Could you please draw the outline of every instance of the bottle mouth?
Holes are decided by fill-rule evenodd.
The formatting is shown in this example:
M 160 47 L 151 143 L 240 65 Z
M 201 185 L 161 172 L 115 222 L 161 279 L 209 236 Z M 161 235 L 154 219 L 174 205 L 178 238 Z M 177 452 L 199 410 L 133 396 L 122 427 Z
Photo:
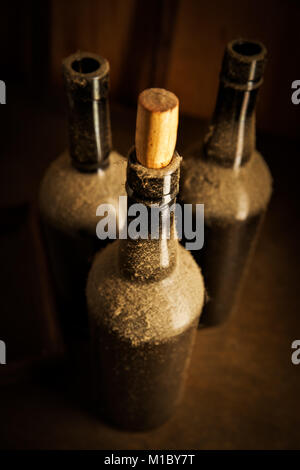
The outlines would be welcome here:
M 221 80 L 231 87 L 246 90 L 250 90 L 259 87 L 263 81 L 263 77 L 266 60 L 267 51 L 265 46 L 261 42 L 244 39 L 237 39 L 228 43 L 225 50 L 221 73 Z
M 91 57 L 83 57 L 74 60 L 71 65 L 72 69 L 76 72 L 82 74 L 87 74 L 95 72 L 99 69 L 101 65 L 99 61 Z
M 87 80 L 94 79 L 101 79 L 109 73 L 109 64 L 107 60 L 101 56 L 90 52 L 78 51 L 76 53 L 72 54 L 63 60 L 63 72 L 68 74 L 72 76 L 77 79 L 81 76 Z
M 178 186 L 179 182 L 181 158 L 175 149 L 171 162 L 165 167 L 158 169 L 147 168 L 138 162 L 136 155 L 135 147 L 131 147 L 128 157 L 127 176 L 126 186 L 128 195 L 136 200 L 150 203 L 159 202 L 159 205 L 163 205 L 174 199 L 178 192 Z
M 66 85 L 67 93 L 72 94 L 74 99 L 75 98 L 82 101 L 99 100 L 106 97 L 108 94 L 109 82 L 109 64 L 107 60 L 99 55 L 89 52 L 78 51 L 64 59 L 62 65 L 63 76 Z
M 234 55 L 238 55 L 242 60 L 242 58 L 252 60 L 257 60 L 258 56 L 261 56 L 262 60 L 266 54 L 266 50 L 265 46 L 261 43 L 257 41 L 253 41 L 241 39 L 232 41 L 233 42 L 229 43 L 229 47 Z

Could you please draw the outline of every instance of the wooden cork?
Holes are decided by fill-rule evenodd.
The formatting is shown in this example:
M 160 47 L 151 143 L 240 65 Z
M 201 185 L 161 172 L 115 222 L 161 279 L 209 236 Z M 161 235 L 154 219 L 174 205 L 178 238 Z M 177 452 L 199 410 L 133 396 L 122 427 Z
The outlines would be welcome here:
M 135 140 L 137 160 L 146 167 L 151 168 L 162 168 L 168 165 L 172 159 L 175 148 L 177 137 L 179 106 L 179 100 L 173 93 L 164 89 L 156 88 L 151 88 L 144 91 L 139 95 L 137 115 Z

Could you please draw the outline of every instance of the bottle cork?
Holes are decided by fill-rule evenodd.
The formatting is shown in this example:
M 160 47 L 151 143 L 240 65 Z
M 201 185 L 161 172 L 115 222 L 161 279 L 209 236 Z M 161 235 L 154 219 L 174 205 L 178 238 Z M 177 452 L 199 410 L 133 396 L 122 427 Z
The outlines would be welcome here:
M 146 167 L 156 169 L 166 167 L 170 162 L 174 153 L 177 137 L 178 120 L 179 110 L 179 101 L 175 94 L 164 89 L 156 88 L 151 88 L 143 91 L 139 96 L 138 103 L 135 140 L 137 160 Z

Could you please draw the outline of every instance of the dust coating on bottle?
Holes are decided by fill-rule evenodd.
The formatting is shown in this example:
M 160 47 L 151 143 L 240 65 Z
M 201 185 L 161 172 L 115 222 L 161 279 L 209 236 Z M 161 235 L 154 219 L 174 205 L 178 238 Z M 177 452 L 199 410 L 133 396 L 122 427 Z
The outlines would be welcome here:
M 178 192 L 178 184 L 181 158 L 176 151 L 171 161 L 167 166 L 162 169 L 150 169 L 145 167 L 138 162 L 136 156 L 134 148 L 129 154 L 128 161 L 126 186 L 128 195 L 128 207 L 136 203 L 141 203 L 146 207 L 148 214 L 148 225 L 149 233 L 147 239 L 132 239 L 129 237 L 121 243 L 119 252 L 120 264 L 123 274 L 137 281 L 156 280 L 167 276 L 174 268 L 176 264 L 178 244 L 176 238 L 176 229 L 174 221 L 174 211 L 170 210 L 175 201 L 176 196 Z M 151 221 L 151 209 L 153 205 L 157 205 L 160 209 L 157 231 L 157 235 L 158 239 L 154 239 L 150 233 Z M 167 226 L 169 222 L 169 234 L 163 238 L 162 235 L 163 228 Z M 128 216 L 128 224 L 132 221 Z
M 63 328 L 66 333 L 76 330 L 79 335 L 81 330 L 87 332 L 87 321 L 85 291 L 85 286 L 89 269 L 95 252 L 105 246 L 110 240 L 98 240 L 96 233 L 96 226 L 100 219 L 95 214 L 99 204 L 110 204 L 115 208 L 118 222 L 119 195 L 126 195 L 125 187 L 126 159 L 114 151 L 110 153 L 110 164 L 105 170 L 101 170 L 91 173 L 81 173 L 72 165 L 70 155 L 66 152 L 50 165 L 42 181 L 39 196 L 39 203 L 43 224 L 45 237 L 47 244 L 49 263 L 55 291 L 58 308 L 61 318 Z
M 234 307 L 238 298 L 238 293 L 246 274 L 246 268 L 253 252 L 272 191 L 272 179 L 266 164 L 258 152 L 254 154 L 248 163 L 241 167 L 237 176 L 232 170 L 198 158 L 198 151 L 192 150 L 194 158 L 186 158 L 184 162 L 181 196 L 182 202 L 191 204 L 204 203 L 205 218 L 204 237 L 204 247 L 198 251 L 192 251 L 193 256 L 203 271 L 209 301 L 205 304 L 201 318 L 201 326 L 213 326 L 223 323 Z
M 191 254 L 178 244 L 178 240 L 173 239 L 172 244 L 175 248 L 173 254 L 165 245 L 165 253 L 170 255 L 171 271 L 167 263 L 163 266 L 161 256 L 162 251 L 152 247 L 153 240 L 145 240 L 143 245 L 139 247 L 139 240 L 134 241 L 140 253 L 137 258 L 133 253 L 133 245 L 129 246 L 126 240 L 119 240 L 108 246 L 96 256 L 88 277 L 87 296 L 93 347 L 93 355 L 96 384 L 96 394 L 100 408 L 105 409 L 110 420 L 119 426 L 134 430 L 151 428 L 160 424 L 170 416 L 181 399 L 196 330 L 204 299 L 204 288 L 201 273 Z M 133 276 L 133 271 L 123 270 L 126 256 L 131 267 L 137 262 L 137 276 Z M 163 275 L 157 271 L 153 272 L 150 267 L 159 265 Z M 151 178 L 140 178 L 139 185 L 145 179 L 147 185 L 151 184 Z M 148 170 L 140 168 L 144 176 Z
M 253 217 L 262 212 L 266 209 L 270 199 L 272 190 L 272 180 L 270 172 L 263 158 L 259 152 L 254 151 L 250 160 L 236 171 L 219 165 L 205 158 L 202 144 L 197 144 L 186 151 L 186 158 L 184 158 L 182 166 L 182 176 L 180 188 L 180 197 L 181 201 L 191 204 L 204 203 L 205 219 L 205 224 L 211 226 L 218 222 L 218 225 L 226 226 L 233 221 L 242 221 L 249 217 Z
M 100 218 L 96 216 L 96 209 L 101 204 L 112 204 L 116 211 L 118 217 L 119 195 L 126 195 L 125 184 L 127 160 L 115 151 L 112 151 L 109 157 L 110 165 L 104 170 L 100 170 L 90 173 L 83 173 L 74 168 L 71 163 L 69 153 L 65 152 L 51 164 L 45 174 L 41 184 L 39 198 L 40 209 L 46 221 L 61 231 L 74 237 L 89 236 L 96 237 L 96 226 Z

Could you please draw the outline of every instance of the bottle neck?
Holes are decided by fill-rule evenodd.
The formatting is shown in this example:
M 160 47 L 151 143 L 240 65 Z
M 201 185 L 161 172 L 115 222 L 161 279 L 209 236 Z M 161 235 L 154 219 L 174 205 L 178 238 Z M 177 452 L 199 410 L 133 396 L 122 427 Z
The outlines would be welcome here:
M 216 106 L 210 129 L 205 139 L 204 148 L 204 152 L 207 158 L 213 160 L 222 166 L 237 169 L 249 161 L 255 149 L 256 142 L 255 131 L 255 107 L 258 89 L 245 90 L 229 86 L 221 82 L 218 94 Z
M 175 209 L 176 195 L 178 191 L 180 158 L 176 151 L 170 164 L 166 167 L 159 170 L 149 169 L 144 167 L 136 161 L 134 150 L 129 156 L 127 176 L 128 211 L 127 226 L 127 238 L 120 241 L 119 257 L 120 269 L 124 276 L 130 279 L 138 281 L 157 281 L 168 277 L 175 267 L 177 262 L 178 241 L 176 236 L 175 215 Z
M 227 44 L 224 54 L 220 77 L 220 84 L 216 106 L 210 129 L 204 141 L 204 155 L 222 166 L 232 168 L 236 170 L 249 161 L 255 149 L 255 106 L 258 91 L 262 83 L 267 51 L 262 43 L 245 39 L 236 39 Z
M 100 168 L 105 168 L 108 163 L 108 158 L 112 147 L 110 118 L 108 97 L 109 79 L 109 65 L 107 60 L 95 54 L 83 52 L 78 52 L 65 59 L 63 63 L 63 73 L 68 102 L 68 121 L 70 154 L 73 166 L 83 172 L 91 172 L 96 171 Z
M 112 147 L 111 130 L 108 98 L 104 98 L 100 100 L 82 101 L 74 98 L 69 93 L 68 98 L 68 112 L 69 118 L 68 122 L 69 134 L 69 142 L 70 154 L 73 166 L 80 171 L 85 172 L 91 172 L 106 168 L 108 164 L 108 158 Z

